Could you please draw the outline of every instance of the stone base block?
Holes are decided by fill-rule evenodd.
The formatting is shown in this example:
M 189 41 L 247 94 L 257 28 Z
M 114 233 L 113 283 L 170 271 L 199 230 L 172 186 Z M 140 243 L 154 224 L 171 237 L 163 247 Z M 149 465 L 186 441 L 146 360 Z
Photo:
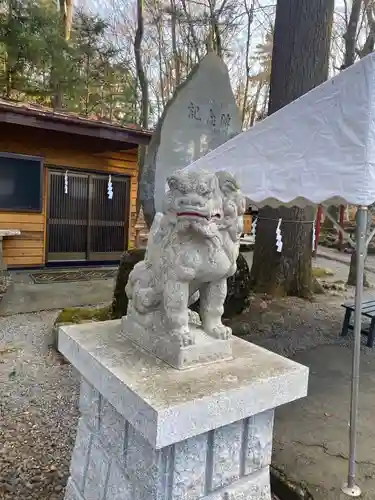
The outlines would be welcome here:
M 124 317 L 122 319 L 122 330 L 124 335 L 143 349 L 153 354 L 175 368 L 180 369 L 185 369 L 214 362 L 227 360 L 232 358 L 232 338 L 225 340 L 221 340 L 215 339 L 207 335 L 200 327 L 190 324 L 189 329 L 195 340 L 194 344 L 187 346 L 181 347 L 179 339 L 175 340 L 169 337 L 164 337 L 153 327 L 146 328 Z
M 80 417 L 71 464 L 71 473 L 64 500 L 270 500 L 269 466 L 271 461 L 274 408 L 305 395 L 307 391 L 308 369 L 239 339 L 233 339 L 233 359 L 180 371 L 137 347 L 122 334 L 120 321 L 61 327 L 59 333 L 59 351 L 81 372 Z
M 272 448 L 273 409 L 157 450 L 153 448 L 137 430 L 93 387 L 87 381 L 81 380 L 80 417 L 70 470 L 71 474 L 66 491 L 65 500 L 165 500 L 237 500 L 250 498 L 254 500 L 270 500 L 269 470 Z

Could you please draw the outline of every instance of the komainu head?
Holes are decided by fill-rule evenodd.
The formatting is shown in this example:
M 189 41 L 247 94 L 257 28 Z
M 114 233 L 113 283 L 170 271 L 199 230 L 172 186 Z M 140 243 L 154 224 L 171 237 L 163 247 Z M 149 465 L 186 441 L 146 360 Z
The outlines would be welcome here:
M 223 218 L 223 211 L 222 194 L 220 190 L 217 175 L 202 171 L 189 172 L 179 170 L 169 177 L 167 181 L 169 189 L 166 195 L 164 208 L 165 212 L 176 217 L 178 221 L 181 220 L 187 220 L 197 222 L 204 225 L 219 221 Z

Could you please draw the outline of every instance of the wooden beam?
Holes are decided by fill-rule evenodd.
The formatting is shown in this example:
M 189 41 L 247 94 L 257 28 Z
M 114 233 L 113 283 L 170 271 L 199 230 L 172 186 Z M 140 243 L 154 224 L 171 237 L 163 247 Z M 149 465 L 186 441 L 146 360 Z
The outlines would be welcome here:
M 91 137 L 120 143 L 124 143 L 148 145 L 150 140 L 151 134 L 141 131 L 122 128 L 104 124 L 99 122 L 82 120 L 78 118 L 61 115 L 61 116 L 51 114 L 45 115 L 35 113 L 31 114 L 29 110 L 20 109 L 15 110 L 8 110 L 0 109 L 0 122 L 41 129 L 51 130 L 74 135 Z

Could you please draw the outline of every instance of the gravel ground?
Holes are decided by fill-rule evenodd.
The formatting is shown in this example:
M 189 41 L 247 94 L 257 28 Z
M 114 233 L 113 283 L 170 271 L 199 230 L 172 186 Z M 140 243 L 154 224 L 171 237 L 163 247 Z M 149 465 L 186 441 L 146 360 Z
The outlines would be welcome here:
M 286 357 L 291 357 L 298 351 L 309 349 L 319 345 L 334 344 L 349 347 L 353 346 L 353 337 L 351 331 L 347 337 L 340 337 L 341 328 L 344 317 L 344 310 L 340 305 L 353 296 L 353 289 L 344 294 L 316 296 L 316 299 L 312 302 L 292 297 L 268 300 L 258 296 L 253 298 L 248 309 L 235 321 L 231 325 L 235 334 L 247 340 Z M 366 347 L 367 337 L 362 334 L 361 339 L 362 344 L 361 350 L 364 355 L 373 355 L 373 349 Z M 365 320 L 362 325 L 366 327 Z
M 0 318 L 0 499 L 5 500 L 63 500 L 63 490 L 67 480 L 70 457 L 75 436 L 75 428 L 78 415 L 76 404 L 77 399 L 78 379 L 70 366 L 62 362 L 58 355 L 46 349 L 46 339 L 56 317 L 56 313 L 44 312 L 45 313 L 21 315 Z
M 266 300 L 256 297 L 251 302 L 249 309 L 242 315 L 241 320 L 233 329 L 241 334 L 241 326 L 245 335 L 240 335 L 245 339 L 285 356 L 291 356 L 298 350 L 304 350 L 321 344 L 336 343 L 341 329 L 343 317 L 343 310 L 340 306 L 341 301 L 332 300 L 329 305 L 320 301 L 312 302 L 290 297 L 285 299 L 271 300 Z
M 6 293 L 12 281 L 12 279 L 10 275 L 6 272 L 4 272 L 0 270 L 0 302 Z
M 77 420 L 78 374 L 56 354 L 47 348 L 47 338 L 57 314 L 50 312 L 0 317 L 0 437 L 2 446 L 0 450 L 0 500 L 63 500 Z M 317 345 L 337 342 L 350 344 L 352 339 L 338 340 L 343 314 L 341 304 L 343 297 L 320 296 L 315 303 L 291 298 L 271 301 L 257 297 L 252 300 L 249 310 L 235 324 L 236 329 L 248 340 L 281 354 L 289 356 L 298 350 L 307 349 Z

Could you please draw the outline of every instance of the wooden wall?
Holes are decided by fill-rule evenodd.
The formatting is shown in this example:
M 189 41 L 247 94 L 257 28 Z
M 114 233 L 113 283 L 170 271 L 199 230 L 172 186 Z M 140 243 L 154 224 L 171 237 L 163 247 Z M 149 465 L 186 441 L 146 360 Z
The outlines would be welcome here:
M 250 215 L 244 215 L 243 219 L 244 227 L 244 231 L 243 229 L 244 234 L 250 234 L 251 230 L 252 220 L 252 216 Z
M 10 267 L 20 268 L 24 267 L 43 266 L 45 262 L 46 222 L 47 202 L 47 165 L 97 172 L 126 175 L 130 177 L 131 185 L 130 216 L 128 242 L 128 248 L 134 247 L 135 235 L 134 226 L 136 215 L 137 176 L 137 148 L 124 152 L 91 154 L 90 149 L 90 144 L 87 139 L 78 144 L 73 138 L 36 130 L 27 131 L 21 128 L 18 133 L 14 126 L 5 126 L 1 124 L 0 129 L 0 152 L 40 156 L 44 158 L 43 209 L 41 213 L 32 213 L 0 212 L 0 229 L 18 229 L 22 232 L 19 237 L 4 238 L 3 245 L 5 263 Z M 96 138 L 90 140 L 95 142 Z

